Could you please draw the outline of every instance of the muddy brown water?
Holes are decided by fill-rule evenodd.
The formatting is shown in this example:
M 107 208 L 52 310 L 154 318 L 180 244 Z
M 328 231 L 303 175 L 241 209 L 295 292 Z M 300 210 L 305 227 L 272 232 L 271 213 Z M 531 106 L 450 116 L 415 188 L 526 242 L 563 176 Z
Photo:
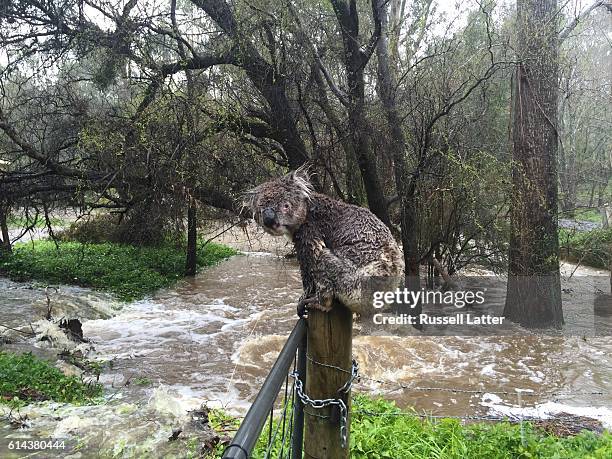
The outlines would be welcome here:
M 85 334 L 94 340 L 97 355 L 106 359 L 115 359 L 116 365 L 160 383 L 185 389 L 234 408 L 246 408 L 253 399 L 295 322 L 295 305 L 301 290 L 298 267 L 294 261 L 260 254 L 248 254 L 232 258 L 191 281 L 158 295 L 152 300 L 135 303 L 111 319 L 90 320 L 84 327 Z M 608 391 L 612 372 L 612 342 L 606 337 L 494 336 L 481 337 L 431 336 L 380 336 L 380 330 L 360 331 L 357 323 L 353 349 L 364 378 L 359 388 L 391 397 L 403 406 L 438 414 L 471 414 L 479 410 L 479 396 L 398 389 L 397 384 L 455 389 L 513 392 L 517 389 L 548 393 Z M 591 401 L 611 406 L 612 398 L 607 395 Z M 581 397 L 564 397 L 565 401 L 590 399 Z
M 85 436 L 99 448 L 116 446 L 116 436 L 100 434 L 124 426 L 130 442 L 145 440 L 150 445 L 164 438 L 157 433 L 161 427 L 151 421 L 151 412 L 177 418 L 204 402 L 243 414 L 253 400 L 295 322 L 295 304 L 302 291 L 297 261 L 277 255 L 288 249 L 276 240 L 268 246 L 249 244 L 243 237 L 224 235 L 224 241 L 249 252 L 229 259 L 148 299 L 121 306 L 109 296 L 81 288 L 63 286 L 57 291 L 47 291 L 33 284 L 22 284 L 0 279 L 1 323 L 16 329 L 43 316 L 48 294 L 57 315 L 79 315 L 84 321 L 83 332 L 93 342 L 89 357 L 113 362 L 101 378 L 113 400 L 101 407 L 61 407 L 29 408 L 30 422 L 23 434 Z M 391 336 L 374 327 L 356 324 L 354 351 L 364 377 L 355 389 L 393 399 L 402 407 L 439 415 L 575 413 L 590 416 L 612 426 L 612 341 L 609 336 L 545 336 L 534 333 L 504 336 Z M 588 302 L 576 286 L 589 283 L 587 291 L 610 289 L 607 273 L 580 267 L 570 280 L 571 265 L 564 266 L 564 303 L 578 309 Z M 48 346 L 24 336 L 5 348 L 16 350 Z M 502 302 L 505 286 L 502 279 L 489 293 Z M 5 423 L 0 431 L 0 445 L 16 433 Z M 540 394 L 536 396 L 523 396 L 519 406 L 517 389 Z M 429 386 L 448 390 L 420 390 Z M 465 389 L 483 393 L 462 393 Z

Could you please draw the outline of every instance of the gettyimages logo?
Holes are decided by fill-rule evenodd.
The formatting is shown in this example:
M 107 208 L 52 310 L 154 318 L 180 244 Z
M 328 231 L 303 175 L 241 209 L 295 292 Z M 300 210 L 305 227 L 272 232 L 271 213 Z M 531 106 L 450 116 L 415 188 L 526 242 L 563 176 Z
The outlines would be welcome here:
M 398 288 L 394 291 L 376 291 L 373 295 L 373 305 L 375 309 L 380 309 L 386 306 L 402 304 L 413 308 L 420 304 L 432 304 L 453 305 L 457 308 L 463 308 L 469 305 L 482 305 L 485 301 L 484 291 L 432 291 L 420 290 L 416 292 Z
M 374 325 L 451 326 L 468 325 L 502 325 L 505 319 L 493 313 L 479 313 L 472 312 L 458 313 L 451 310 L 449 314 L 422 312 L 427 306 L 436 306 L 440 308 L 454 308 L 458 310 L 480 306 L 485 303 L 485 293 L 486 289 L 474 291 L 470 290 L 429 291 L 425 290 L 413 291 L 398 288 L 394 291 L 377 291 L 373 293 L 373 308 L 380 310 L 410 311 L 405 313 L 385 314 L 381 312 L 375 313 L 372 318 Z M 418 308 L 419 313 L 413 312 Z

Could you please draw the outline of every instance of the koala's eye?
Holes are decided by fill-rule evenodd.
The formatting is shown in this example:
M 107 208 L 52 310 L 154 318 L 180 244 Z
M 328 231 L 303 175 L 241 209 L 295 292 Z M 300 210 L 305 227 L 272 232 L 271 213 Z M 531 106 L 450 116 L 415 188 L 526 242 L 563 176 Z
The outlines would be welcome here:
M 286 202 L 282 204 L 282 209 L 285 210 L 289 210 L 291 207 L 289 203 Z

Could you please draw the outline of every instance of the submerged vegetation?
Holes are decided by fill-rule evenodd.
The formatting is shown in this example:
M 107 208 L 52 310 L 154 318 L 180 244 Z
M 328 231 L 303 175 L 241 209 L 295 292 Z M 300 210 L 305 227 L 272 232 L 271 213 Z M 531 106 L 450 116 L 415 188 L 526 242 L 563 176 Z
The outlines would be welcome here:
M 102 386 L 94 382 L 86 382 L 76 376 L 67 376 L 48 362 L 32 355 L 31 353 L 17 354 L 6 352 L 0 352 L 0 402 L 7 403 L 12 406 L 19 406 L 29 402 L 49 400 L 79 404 L 91 402 L 102 395 Z
M 141 298 L 161 288 L 168 287 L 184 276 L 185 264 L 184 249 L 171 244 L 166 244 L 155 247 L 138 247 L 124 244 L 108 243 L 85 244 L 74 242 L 60 242 L 56 245 L 53 241 L 36 241 L 32 243 L 16 245 L 12 253 L 6 254 L 0 260 L 0 273 L 16 281 L 36 280 L 53 284 L 74 284 L 110 292 L 116 295 L 120 300 L 129 301 Z M 208 243 L 199 247 L 197 254 L 197 263 L 199 267 L 210 266 L 237 253 L 234 249 L 214 243 Z

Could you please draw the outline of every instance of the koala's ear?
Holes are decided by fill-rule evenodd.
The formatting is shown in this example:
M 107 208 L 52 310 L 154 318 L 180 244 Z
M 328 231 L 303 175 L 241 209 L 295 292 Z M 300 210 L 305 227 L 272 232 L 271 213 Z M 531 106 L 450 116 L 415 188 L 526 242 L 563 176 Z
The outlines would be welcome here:
M 241 194 L 242 206 L 243 208 L 247 208 L 253 212 L 255 211 L 257 196 L 260 191 L 260 186 L 259 186 L 252 189 L 245 191 Z
M 301 166 L 291 173 L 293 179 L 298 179 L 303 180 L 310 183 L 311 169 L 311 165 L 307 163 L 306 163 Z
M 305 198 L 309 199 L 313 191 L 312 185 L 310 181 L 310 166 L 306 164 L 288 174 L 285 179 L 292 183 L 303 195 Z

